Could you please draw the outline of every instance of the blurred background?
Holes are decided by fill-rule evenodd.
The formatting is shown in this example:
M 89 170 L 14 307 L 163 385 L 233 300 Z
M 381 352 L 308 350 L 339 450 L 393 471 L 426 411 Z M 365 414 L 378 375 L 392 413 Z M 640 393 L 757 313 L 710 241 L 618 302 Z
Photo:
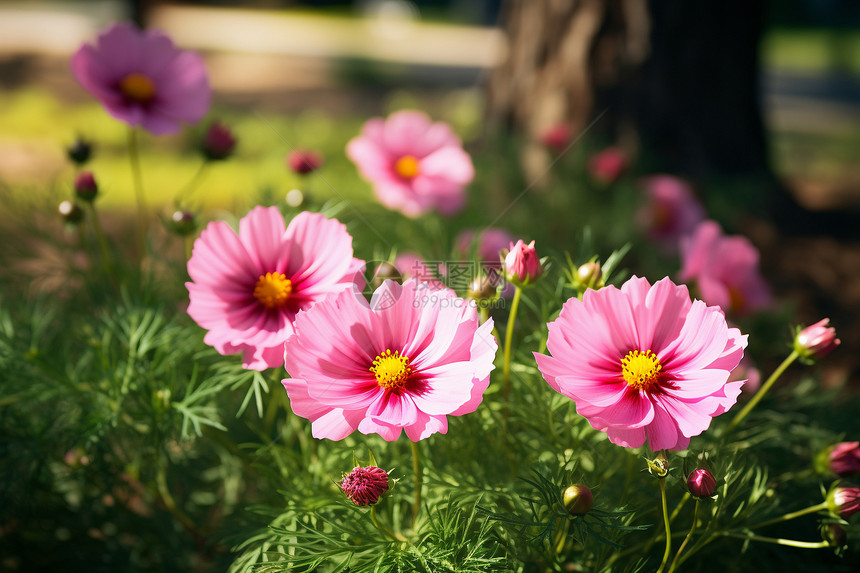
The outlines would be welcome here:
M 538 181 L 554 159 L 538 141 L 553 125 L 568 125 L 572 141 L 584 134 L 592 148 L 616 144 L 636 159 L 639 173 L 669 172 L 690 178 L 729 231 L 748 235 L 762 251 L 763 270 L 779 296 L 794 302 L 800 319 L 808 323 L 830 314 L 847 344 L 860 348 L 860 314 L 860 58 L 860 3 L 852 0 L 733 0 L 671 3 L 641 0 L 477 0 L 159 1 L 1 1 L 0 6 L 0 186 L 42 193 L 69 187 L 70 169 L 63 150 L 80 134 L 99 144 L 93 167 L 105 185 L 101 207 L 121 211 L 132 206 L 124 145 L 125 131 L 76 83 L 68 67 L 71 54 L 111 22 L 128 19 L 166 31 L 180 47 L 204 54 L 215 93 L 213 110 L 200 126 L 183 135 L 148 139 L 144 148 L 148 192 L 154 202 L 169 203 L 177 182 L 190 179 L 198 167 L 189 157 L 205 126 L 213 119 L 224 119 L 240 138 L 238 155 L 203 183 L 205 207 L 245 209 L 250 195 L 264 189 L 277 198 L 297 184 L 283 164 L 292 147 L 320 148 L 326 157 L 329 181 L 346 200 L 367 201 L 370 197 L 343 154 L 343 146 L 368 117 L 412 106 L 451 123 L 472 152 L 482 150 L 486 172 L 507 161 L 488 152 L 488 140 L 514 140 L 523 183 Z M 831 378 L 842 380 L 858 370 L 858 359 L 846 355 Z M 490 212 L 505 209 L 505 193 Z

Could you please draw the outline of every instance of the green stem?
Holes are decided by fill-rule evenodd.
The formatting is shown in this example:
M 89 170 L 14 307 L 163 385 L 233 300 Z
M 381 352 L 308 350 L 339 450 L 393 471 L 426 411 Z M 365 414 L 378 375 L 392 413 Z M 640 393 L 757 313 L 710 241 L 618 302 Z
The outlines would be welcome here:
M 522 290 L 519 286 L 516 286 L 511 308 L 506 328 L 504 347 L 503 378 L 503 398 L 506 403 L 509 397 L 510 381 L 510 370 L 511 348 L 513 334 L 515 322 Z
M 690 530 L 682 543 L 671 564 L 668 573 L 672 573 L 675 569 L 678 563 L 678 560 L 692 537 L 697 525 L 697 515 L 700 501 L 697 499 L 695 504 L 692 524 Z
M 666 542 L 664 554 L 662 561 L 657 573 L 662 573 L 665 568 L 671 551 L 671 530 L 670 526 L 665 487 L 665 478 L 661 478 L 659 481 L 660 485 L 662 510 L 665 528 Z
M 747 535 L 728 532 L 723 532 L 721 535 L 735 538 L 762 542 L 807 549 L 827 548 L 831 546 L 828 541 L 812 542 L 808 542 L 779 538 L 773 538 L 751 535 Z
M 485 306 L 479 304 L 479 309 L 478 307 L 479 312 L 480 324 L 484 324 L 489 318 L 489 309 Z
M 788 513 L 782 516 L 756 524 L 748 527 L 748 529 L 754 529 L 763 527 L 777 523 L 787 521 L 802 516 L 824 510 L 828 508 L 827 502 L 822 502 L 822 503 L 799 510 L 794 512 Z
M 142 258 L 145 251 L 145 235 L 148 218 L 140 161 L 138 141 L 138 132 L 136 128 L 130 128 L 128 132 L 128 145 L 129 157 L 133 178 L 134 188 L 138 211 L 138 232 Z
M 90 202 L 89 207 L 91 211 L 92 219 L 93 231 L 96 237 L 101 253 L 106 270 L 111 278 L 116 279 L 107 242 L 103 231 L 100 222 L 94 203 Z
M 739 425 L 760 401 L 773 385 L 776 381 L 793 362 L 799 357 L 799 353 L 795 350 L 778 366 L 753 397 L 736 416 L 727 427 L 723 437 L 729 434 L 733 429 Z
M 169 490 L 166 478 L 166 472 L 163 464 L 159 469 L 156 476 L 156 483 L 159 494 L 164 504 L 172 515 L 190 532 L 196 536 L 200 535 L 199 534 L 193 521 L 178 507 Z
M 376 505 L 371 506 L 370 515 L 372 521 L 377 528 L 378 529 L 388 536 L 397 541 L 405 541 L 405 539 L 402 535 L 396 534 L 390 529 L 379 521 L 376 511 Z
M 684 494 L 679 502 L 676 506 L 669 518 L 670 523 L 673 523 L 679 513 L 686 503 L 691 497 L 689 491 Z
M 204 160 L 197 169 L 192 177 L 176 194 L 174 198 L 174 204 L 177 208 L 181 208 L 183 206 L 183 202 L 188 198 L 199 185 L 210 162 L 209 160 Z
M 412 511 L 412 527 L 414 528 L 420 510 L 421 500 L 421 494 L 423 483 L 423 478 L 420 457 L 420 452 L 416 442 L 410 441 L 412 451 L 415 495 Z

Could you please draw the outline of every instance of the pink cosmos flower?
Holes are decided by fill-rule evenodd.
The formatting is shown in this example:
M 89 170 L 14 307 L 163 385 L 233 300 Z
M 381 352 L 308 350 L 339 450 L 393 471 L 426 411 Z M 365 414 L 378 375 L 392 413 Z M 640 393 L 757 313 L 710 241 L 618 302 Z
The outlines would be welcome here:
M 860 474 L 860 442 L 841 442 L 832 447 L 828 455 L 829 469 L 838 476 L 843 477 Z
M 373 294 L 370 304 L 355 292 L 344 292 L 328 298 L 296 317 L 294 335 L 286 342 L 286 369 L 292 378 L 283 380 L 294 414 L 311 420 L 313 437 L 340 440 L 356 430 L 364 434 L 376 433 L 389 442 L 397 439 L 404 429 L 409 440 L 418 441 L 438 432 L 447 433 L 447 415 L 460 415 L 473 412 L 481 402 L 489 381 L 497 345 L 492 334 L 492 318 L 480 326 L 475 305 L 459 298 L 449 290 L 432 290 L 412 278 L 401 285 L 387 280 Z
M 663 251 L 672 252 L 677 251 L 680 238 L 693 232 L 698 224 L 705 218 L 705 211 L 687 183 L 682 179 L 669 175 L 654 175 L 643 179 L 643 185 L 646 198 L 645 205 L 637 214 L 637 220 L 648 236 L 662 247 Z
M 362 176 L 372 183 L 378 199 L 388 208 L 400 211 L 410 217 L 415 217 L 434 209 L 444 215 L 451 215 L 459 211 L 465 204 L 464 186 L 471 182 L 474 176 L 474 170 L 470 157 L 462 148 L 461 141 L 444 122 L 431 123 L 429 117 L 419 111 L 400 111 L 390 115 L 387 119 L 374 118 L 365 123 L 361 135 L 351 140 L 347 146 L 347 155 L 357 165 Z
M 716 222 L 708 220 L 700 223 L 692 235 L 681 240 L 681 252 L 682 268 L 680 272 L 680 281 L 695 281 L 702 299 L 710 305 L 715 305 L 739 315 L 745 315 L 767 307 L 772 303 L 770 291 L 758 269 L 759 256 L 758 251 L 744 236 L 725 236 Z
M 539 369 L 552 388 L 574 400 L 578 411 L 595 429 L 605 432 L 613 443 L 626 447 L 640 447 L 647 439 L 651 450 L 687 448 L 690 438 L 707 430 L 713 417 L 726 412 L 736 401 L 744 381 L 727 382 L 731 371 L 740 361 L 748 338 L 737 329 L 728 327 L 720 308 L 706 306 L 702 301 L 691 301 L 687 287 L 675 285 L 667 277 L 651 286 L 645 278 L 632 277 L 619 289 L 612 286 L 585 292 L 582 302 L 574 297 L 565 303 L 558 319 L 549 324 L 548 356 L 534 353 Z
M 132 126 L 139 126 L 156 135 L 174 133 L 180 130 L 182 123 L 198 122 L 209 110 L 211 94 L 206 69 L 201 57 L 195 53 L 179 50 L 164 33 L 154 30 L 141 31 L 129 23 L 118 23 L 100 34 L 95 45 L 85 44 L 73 56 L 71 62 L 72 71 L 80 84 L 100 101 L 110 115 Z
M 360 289 L 365 284 L 362 275 L 364 262 L 353 257 L 352 239 L 341 222 L 327 219 L 322 215 L 307 212 L 299 213 L 286 228 L 278 208 L 257 206 L 240 220 L 238 236 L 225 222 L 211 222 L 195 242 L 187 270 L 193 282 L 186 282 L 190 298 L 187 314 L 208 332 L 203 340 L 224 355 L 242 351 L 244 368 L 260 370 L 283 365 L 284 342 L 293 332 L 293 322 L 298 312 L 309 307 L 329 294 L 347 289 L 355 283 Z
M 606 184 L 614 183 L 626 170 L 629 164 L 629 160 L 625 152 L 617 147 L 610 147 L 594 155 L 589 159 L 588 166 L 589 173 L 597 181 Z

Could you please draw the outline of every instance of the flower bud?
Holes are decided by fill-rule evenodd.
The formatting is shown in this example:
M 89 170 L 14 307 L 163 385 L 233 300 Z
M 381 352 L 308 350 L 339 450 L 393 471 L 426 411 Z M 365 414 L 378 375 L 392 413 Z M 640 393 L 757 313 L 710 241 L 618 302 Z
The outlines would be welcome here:
M 74 187 L 77 197 L 85 201 L 90 202 L 94 200 L 98 193 L 98 186 L 92 173 L 88 171 L 84 171 L 77 175 L 74 182 Z
M 224 160 L 231 156 L 234 152 L 237 142 L 237 140 L 229 128 L 218 121 L 214 121 L 209 127 L 201 143 L 201 151 L 206 158 L 210 160 Z
M 559 123 L 551 126 L 545 130 L 540 134 L 539 141 L 541 144 L 551 149 L 557 153 L 563 152 L 571 142 L 573 137 L 573 132 L 571 126 L 566 123 Z
M 563 493 L 563 502 L 566 509 L 573 515 L 584 515 L 590 510 L 593 504 L 593 495 L 591 491 L 587 486 L 581 484 L 577 484 L 568 487 Z
M 583 289 L 598 289 L 603 287 L 604 285 L 601 267 L 600 263 L 596 261 L 592 261 L 582 265 L 577 269 L 576 278 L 579 287 Z
M 657 478 L 662 479 L 668 475 L 669 467 L 668 459 L 662 453 L 652 460 L 646 458 L 647 468 L 650 474 Z
M 84 214 L 80 207 L 74 201 L 64 201 L 59 204 L 58 210 L 65 222 L 72 225 L 76 225 L 82 221 Z
M 487 303 L 495 300 L 498 296 L 498 287 L 488 275 L 481 274 L 470 283 L 467 294 L 467 298 L 475 301 L 479 303 Z
M 376 289 L 386 280 L 393 280 L 398 282 L 402 282 L 402 275 L 395 266 L 387 262 L 383 262 L 377 266 L 373 274 L 372 283 Z
M 825 318 L 820 321 L 798 331 L 794 343 L 794 349 L 799 353 L 802 358 L 809 360 L 817 360 L 822 358 L 835 349 L 842 341 L 836 337 L 835 329 L 827 326 L 829 322 L 829 318 Z
M 823 523 L 820 528 L 822 539 L 828 542 L 831 548 L 832 546 L 837 548 L 845 546 L 847 538 L 846 532 L 844 528 L 838 524 L 834 523 Z
M 197 230 L 197 222 L 195 214 L 186 210 L 181 209 L 174 212 L 171 216 L 169 224 L 169 230 L 174 233 L 180 236 L 187 236 L 193 233 Z
M 71 145 L 66 148 L 67 156 L 71 161 L 77 165 L 82 166 L 88 162 L 92 155 L 92 146 L 90 142 L 79 137 Z
M 503 250 L 504 257 L 503 261 L 507 280 L 517 286 L 526 286 L 534 282 L 542 275 L 543 269 L 534 247 L 534 241 L 526 245 L 523 240 L 518 240 L 517 244 L 510 243 L 510 249 L 506 254 Z
M 625 153 L 620 148 L 614 147 L 610 147 L 592 156 L 589 161 L 588 168 L 592 178 L 601 183 L 606 184 L 610 184 L 616 181 L 628 167 L 628 159 Z
M 322 166 L 323 162 L 323 158 L 321 154 L 315 151 L 309 150 L 297 150 L 290 151 L 287 158 L 287 163 L 290 169 L 297 174 L 304 175 L 316 170 Z
M 355 505 L 364 506 L 375 504 L 379 499 L 389 488 L 388 473 L 376 466 L 355 467 L 339 484 L 345 494 Z
M 845 477 L 860 474 L 860 442 L 841 442 L 827 449 L 827 457 L 828 469 L 833 473 L 840 477 Z
M 687 479 L 687 486 L 692 496 L 699 498 L 705 498 L 713 496 L 716 490 L 716 482 L 714 476 L 706 469 L 701 468 L 692 472 Z
M 828 492 L 826 500 L 828 508 L 833 515 L 846 519 L 860 510 L 860 489 L 854 487 L 838 486 L 833 488 Z

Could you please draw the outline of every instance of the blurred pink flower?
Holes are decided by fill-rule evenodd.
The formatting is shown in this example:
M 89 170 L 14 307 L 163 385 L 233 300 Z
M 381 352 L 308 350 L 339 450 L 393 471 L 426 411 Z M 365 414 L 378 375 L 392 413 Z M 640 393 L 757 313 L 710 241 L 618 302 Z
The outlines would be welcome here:
M 845 477 L 860 474 L 860 442 L 842 442 L 835 445 L 830 451 L 828 455 L 829 469 L 838 476 Z
M 637 220 L 649 237 L 660 245 L 663 250 L 669 252 L 677 252 L 680 238 L 693 232 L 698 224 L 705 218 L 705 212 L 686 181 L 670 175 L 654 175 L 644 178 L 642 182 L 646 198 L 645 203 L 637 214 Z
M 629 160 L 625 152 L 617 147 L 609 147 L 591 157 L 588 163 L 588 169 L 591 176 L 596 180 L 602 183 L 607 184 L 615 182 L 629 166 Z
M 542 131 L 539 137 L 539 142 L 543 145 L 551 149 L 557 153 L 563 152 L 571 142 L 573 137 L 573 130 L 569 123 L 557 123 L 549 127 Z
M 227 159 L 234 153 L 237 143 L 237 139 L 231 130 L 225 125 L 219 121 L 215 121 L 208 128 L 201 142 L 201 150 L 206 158 L 216 161 Z
M 475 304 L 456 297 L 448 290 L 431 290 L 413 278 L 401 285 L 388 280 L 374 292 L 370 304 L 356 292 L 345 292 L 327 298 L 296 318 L 294 335 L 286 342 L 286 369 L 292 378 L 283 380 L 294 414 L 311 420 L 313 437 L 341 440 L 356 430 L 364 434 L 378 433 L 386 441 L 396 440 L 404 430 L 411 441 L 418 441 L 438 432 L 447 433 L 447 415 L 460 415 L 473 412 L 481 402 L 488 385 L 497 346 L 492 334 L 492 318 L 480 326 Z
M 301 175 L 305 175 L 319 169 L 323 164 L 324 160 L 322 154 L 316 151 L 312 150 L 295 149 L 290 152 L 287 157 L 287 164 L 292 171 Z
M 285 340 L 294 333 L 293 323 L 298 312 L 308 308 L 327 295 L 347 289 L 356 283 L 359 288 L 364 287 L 364 262 L 353 257 L 352 238 L 342 223 L 314 213 L 300 212 L 286 228 L 278 208 L 257 206 L 240 220 L 238 236 L 225 222 L 211 222 L 195 242 L 187 270 L 193 282 L 186 282 L 190 298 L 187 314 L 208 332 L 203 340 L 224 355 L 242 351 L 244 368 L 260 370 L 283 365 Z
M 154 30 L 141 31 L 129 23 L 117 23 L 100 34 L 95 45 L 86 44 L 79 48 L 71 60 L 72 71 L 80 84 L 100 101 L 110 115 L 132 126 L 139 126 L 156 135 L 175 133 L 181 129 L 181 123 L 196 123 L 208 112 L 211 96 L 206 69 L 201 57 L 195 53 L 179 50 L 164 33 Z
M 692 436 L 697 436 L 709 427 L 712 417 L 725 413 L 736 401 L 744 382 L 728 382 L 729 374 L 740 362 L 748 337 L 728 326 L 720 308 L 706 306 L 702 301 L 691 301 L 686 287 L 675 285 L 667 277 L 651 286 L 645 278 L 632 277 L 619 289 L 612 286 L 586 291 L 581 301 L 573 297 L 565 303 L 557 320 L 550 323 L 547 347 L 552 356 L 534 353 L 540 371 L 552 388 L 575 401 L 577 410 L 595 429 L 605 432 L 613 443 L 626 447 L 640 447 L 647 440 L 651 450 L 686 448 Z
M 432 123 L 429 117 L 419 111 L 407 111 L 394 112 L 387 119 L 373 118 L 365 123 L 361 135 L 351 140 L 347 146 L 347 155 L 357 165 L 361 175 L 372 183 L 378 199 L 388 208 L 400 211 L 410 217 L 415 217 L 434 209 L 444 215 L 451 215 L 459 211 L 465 204 L 464 186 L 471 182 L 474 176 L 474 170 L 470 157 L 462 148 L 461 141 L 444 122 Z
M 739 316 L 746 315 L 767 307 L 772 303 L 770 291 L 759 271 L 759 253 L 749 240 L 741 236 L 725 236 L 716 222 L 708 220 L 700 223 L 692 235 L 681 239 L 681 252 L 682 268 L 680 272 L 680 281 L 695 281 L 702 299 L 710 305 L 718 306 Z
M 419 254 L 409 251 L 404 251 L 397 255 L 395 259 L 394 266 L 400 273 L 404 279 L 415 278 L 420 282 L 428 282 L 436 288 L 444 288 L 443 277 L 446 276 L 446 267 L 443 261 L 425 261 Z
M 472 244 L 475 240 L 475 229 L 467 229 L 458 234 L 455 240 L 459 254 L 465 257 L 471 257 L 474 248 L 479 259 L 484 262 L 492 262 L 496 263 L 500 262 L 500 252 L 516 240 L 515 236 L 507 230 L 499 228 L 486 228 L 479 233 L 478 237 L 477 244 Z

